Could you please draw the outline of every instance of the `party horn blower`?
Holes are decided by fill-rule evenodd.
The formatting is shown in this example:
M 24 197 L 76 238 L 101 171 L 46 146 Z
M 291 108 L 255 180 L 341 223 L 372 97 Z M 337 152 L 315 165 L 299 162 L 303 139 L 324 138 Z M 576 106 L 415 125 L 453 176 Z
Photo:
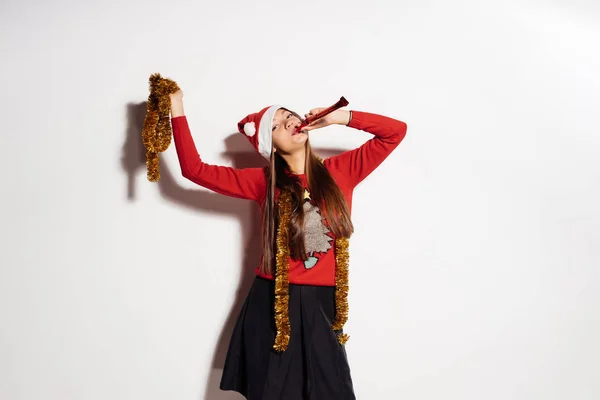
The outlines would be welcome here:
M 338 102 L 331 106 L 325 109 L 313 116 L 308 117 L 298 126 L 296 130 L 299 131 L 317 120 L 322 118 L 336 110 L 346 106 L 350 103 L 342 96 Z

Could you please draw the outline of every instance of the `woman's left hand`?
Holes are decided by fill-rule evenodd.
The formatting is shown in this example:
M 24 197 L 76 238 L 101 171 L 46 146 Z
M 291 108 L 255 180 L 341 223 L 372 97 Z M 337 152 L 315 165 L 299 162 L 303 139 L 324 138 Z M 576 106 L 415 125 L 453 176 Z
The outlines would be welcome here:
M 315 129 L 323 128 L 327 126 L 335 124 L 345 125 L 349 124 L 350 112 L 346 110 L 338 109 L 327 115 L 326 116 L 315 121 L 302 129 L 308 131 Z M 311 110 L 308 114 L 305 114 L 305 118 L 312 117 L 320 112 L 326 108 L 316 108 Z

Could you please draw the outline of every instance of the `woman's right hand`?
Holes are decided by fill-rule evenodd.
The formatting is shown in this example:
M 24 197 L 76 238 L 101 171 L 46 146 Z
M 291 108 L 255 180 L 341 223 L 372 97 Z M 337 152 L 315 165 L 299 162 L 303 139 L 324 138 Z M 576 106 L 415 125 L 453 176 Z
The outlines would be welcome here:
M 183 104 L 183 92 L 181 89 L 169 95 L 170 96 L 171 104 L 171 118 L 179 117 L 184 115 Z
M 169 95 L 172 103 L 176 101 L 182 101 L 183 95 L 183 91 L 180 89 L 175 92 Z

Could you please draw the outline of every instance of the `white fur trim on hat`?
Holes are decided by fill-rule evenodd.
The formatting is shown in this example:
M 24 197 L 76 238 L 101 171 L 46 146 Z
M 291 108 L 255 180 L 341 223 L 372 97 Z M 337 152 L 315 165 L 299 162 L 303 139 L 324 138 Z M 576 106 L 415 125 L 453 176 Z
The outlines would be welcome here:
M 271 105 L 263 115 L 260 121 L 259 127 L 258 138 L 258 150 L 260 154 L 268 160 L 270 159 L 272 150 L 272 124 L 274 116 L 277 110 L 283 106 L 277 105 Z
M 245 123 L 243 129 L 245 134 L 250 137 L 255 136 L 253 135 L 257 132 L 256 131 L 255 123 L 251 121 L 252 122 L 249 122 Z

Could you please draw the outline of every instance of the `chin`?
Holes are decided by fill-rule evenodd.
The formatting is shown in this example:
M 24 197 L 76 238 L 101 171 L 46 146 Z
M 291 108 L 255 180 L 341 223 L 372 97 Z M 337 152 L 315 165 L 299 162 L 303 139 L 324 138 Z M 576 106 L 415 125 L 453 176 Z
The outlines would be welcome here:
M 307 141 L 305 138 L 304 140 L 300 140 L 294 143 L 300 147 L 304 147 Z
M 304 142 L 308 138 L 308 134 L 306 133 L 299 133 L 292 136 L 292 140 L 298 141 L 300 142 Z

